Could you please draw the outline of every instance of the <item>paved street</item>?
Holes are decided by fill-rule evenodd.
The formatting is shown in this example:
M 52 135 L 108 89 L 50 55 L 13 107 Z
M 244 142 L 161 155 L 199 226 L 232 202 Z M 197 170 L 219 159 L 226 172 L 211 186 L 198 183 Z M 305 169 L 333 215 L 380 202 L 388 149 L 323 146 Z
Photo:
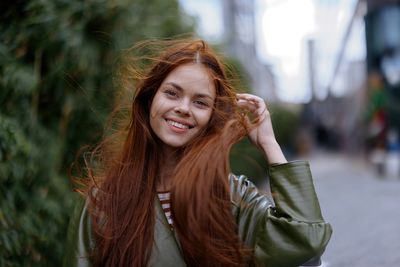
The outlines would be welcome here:
M 400 180 L 390 179 L 385 180 L 374 177 L 371 167 L 361 160 L 342 155 L 318 153 L 314 155 L 309 159 L 315 182 L 316 189 L 319 196 L 325 219 L 332 224 L 334 233 L 323 258 L 323 267 L 385 267 L 400 266 Z

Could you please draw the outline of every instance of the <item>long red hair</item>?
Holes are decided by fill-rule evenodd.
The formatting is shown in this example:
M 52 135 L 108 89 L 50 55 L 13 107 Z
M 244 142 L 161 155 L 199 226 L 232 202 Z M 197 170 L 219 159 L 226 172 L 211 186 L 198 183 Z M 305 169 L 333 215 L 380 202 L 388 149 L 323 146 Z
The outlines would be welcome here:
M 171 193 L 171 204 L 174 226 L 183 250 L 185 261 L 189 266 L 244 266 L 248 258 L 249 250 L 243 247 L 239 239 L 235 222 L 232 214 L 228 180 L 230 170 L 229 163 L 229 154 L 231 146 L 245 136 L 247 131 L 243 116 L 238 112 L 233 87 L 228 80 L 225 68 L 210 47 L 203 40 L 150 42 L 134 47 L 132 51 L 150 52 L 155 47 L 164 49 L 159 55 L 135 56 L 122 74 L 126 82 L 123 87 L 134 92 L 129 114 L 125 112 L 116 112 L 114 117 L 123 122 L 128 119 L 127 123 L 118 124 L 118 129 L 107 132 L 105 138 L 92 153 L 92 161 L 87 161 L 86 192 L 91 213 L 93 228 L 97 238 L 93 255 L 96 266 L 146 266 L 149 260 L 154 240 L 156 185 L 160 175 L 159 171 L 161 142 L 153 132 L 149 124 L 150 107 L 154 96 L 163 81 L 175 68 L 184 64 L 195 62 L 206 67 L 215 84 L 216 96 L 213 113 L 208 126 L 198 137 L 179 150 L 179 162 L 174 171 Z M 110 123 L 116 128 L 113 118 Z

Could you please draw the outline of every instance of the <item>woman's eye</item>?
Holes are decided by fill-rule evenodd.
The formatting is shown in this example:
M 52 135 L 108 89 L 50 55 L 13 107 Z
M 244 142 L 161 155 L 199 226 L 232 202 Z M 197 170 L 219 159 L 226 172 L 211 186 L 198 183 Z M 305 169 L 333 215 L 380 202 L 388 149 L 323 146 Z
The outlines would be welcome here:
M 175 91 L 168 89 L 164 91 L 165 94 L 170 97 L 177 97 L 177 93 Z
M 205 108 L 209 107 L 209 104 L 206 102 L 198 100 L 197 100 L 193 102 L 195 103 L 195 104 L 203 108 Z

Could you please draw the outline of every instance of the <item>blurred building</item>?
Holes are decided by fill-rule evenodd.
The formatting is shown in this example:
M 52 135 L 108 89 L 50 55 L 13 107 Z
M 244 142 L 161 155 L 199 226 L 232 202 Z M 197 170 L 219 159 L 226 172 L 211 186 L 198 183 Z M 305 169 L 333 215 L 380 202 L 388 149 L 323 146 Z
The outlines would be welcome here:
M 339 52 L 336 56 L 336 60 L 332 78 L 327 85 L 327 97 L 320 99 L 316 94 L 310 103 L 306 105 L 305 119 L 316 133 L 316 138 L 319 143 L 329 147 L 342 148 L 357 151 L 364 151 L 364 147 L 373 158 L 377 151 L 384 156 L 379 156 L 381 161 L 386 161 L 387 155 L 394 151 L 400 152 L 399 136 L 400 128 L 400 0 L 358 0 L 355 6 L 353 15 L 344 34 Z M 361 31 L 365 31 L 366 59 L 355 59 L 351 57 L 351 49 L 349 41 L 354 33 Z M 309 51 L 309 57 L 311 74 L 316 67 L 314 61 L 319 61 L 311 41 Z M 317 84 L 313 79 L 317 75 L 310 75 L 310 84 L 312 88 Z
M 324 51 L 320 42 L 325 41 L 317 38 L 309 41 L 309 64 L 310 84 L 313 94 L 311 101 L 304 106 L 303 120 L 310 133 L 314 135 L 316 144 L 329 149 L 338 149 L 356 153 L 363 150 L 365 136 L 364 117 L 367 95 L 367 85 L 366 62 L 365 55 L 355 50 L 360 50 L 365 44 L 365 36 L 358 35 L 364 32 L 364 17 L 366 13 L 366 4 L 362 1 L 356 1 L 353 7 L 351 15 L 340 38 L 339 46 L 334 50 L 334 57 L 322 54 L 330 51 Z M 325 60 L 334 65 L 330 68 L 325 68 L 326 64 Z M 355 39 L 358 43 L 356 48 L 352 48 Z M 319 19 L 324 20 L 324 16 L 320 14 Z M 321 80 L 321 76 L 325 76 L 325 80 Z M 323 21 L 317 21 L 317 23 L 323 24 Z M 329 30 L 325 28 L 324 30 L 329 34 Z M 324 38 L 324 33 L 318 38 Z M 328 75 L 321 73 L 329 71 Z M 321 12 L 330 12 L 323 9 Z
M 273 75 L 270 67 L 261 61 L 256 52 L 256 38 L 259 38 L 256 33 L 255 26 L 255 5 L 254 0 L 222 0 L 223 6 L 224 28 L 225 43 L 229 53 L 233 56 L 237 58 L 245 69 L 246 73 L 250 79 L 252 88 L 256 94 L 268 100 L 269 102 L 277 100 L 275 92 L 275 84 Z
M 351 17 L 345 28 L 338 48 L 332 48 L 330 52 L 326 48 L 326 39 L 329 34 L 326 23 L 327 15 L 333 19 L 337 19 L 330 9 L 332 8 L 329 1 L 317 0 L 316 4 L 320 7 L 325 7 L 325 9 L 320 9 L 315 22 L 321 27 L 322 31 L 315 39 L 309 39 L 308 46 L 308 56 L 309 68 L 304 71 L 304 75 L 309 75 L 309 85 L 313 95 L 310 103 L 305 105 L 304 117 L 305 123 L 310 126 L 310 135 L 315 135 L 315 139 L 321 144 L 330 148 L 342 148 L 350 150 L 358 150 L 363 144 L 363 133 L 362 122 L 366 96 L 366 58 L 361 58 L 348 57 L 351 53 L 350 40 L 362 30 L 364 32 L 364 20 L 366 5 L 361 1 L 351 1 L 357 4 L 349 5 L 353 8 Z M 257 55 L 256 48 L 257 38 L 262 38 L 256 34 L 255 19 L 255 0 L 223 0 L 225 42 L 230 53 L 238 58 L 250 76 L 255 93 L 269 100 L 278 101 L 275 82 L 271 67 L 262 63 Z M 326 68 L 327 65 L 332 65 L 332 57 L 335 63 L 333 67 Z M 324 54 L 335 52 L 334 56 Z

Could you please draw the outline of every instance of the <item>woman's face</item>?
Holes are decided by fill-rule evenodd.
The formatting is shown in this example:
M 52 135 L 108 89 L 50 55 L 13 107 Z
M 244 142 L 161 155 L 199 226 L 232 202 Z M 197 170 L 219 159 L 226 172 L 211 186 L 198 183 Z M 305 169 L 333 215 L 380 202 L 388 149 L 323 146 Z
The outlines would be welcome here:
M 174 148 L 181 147 L 185 145 L 194 138 L 207 126 L 212 114 L 216 94 L 216 90 L 212 79 L 203 65 L 194 63 L 180 66 L 173 70 L 164 80 L 155 95 L 151 105 L 150 114 L 150 124 L 155 134 L 167 145 Z

